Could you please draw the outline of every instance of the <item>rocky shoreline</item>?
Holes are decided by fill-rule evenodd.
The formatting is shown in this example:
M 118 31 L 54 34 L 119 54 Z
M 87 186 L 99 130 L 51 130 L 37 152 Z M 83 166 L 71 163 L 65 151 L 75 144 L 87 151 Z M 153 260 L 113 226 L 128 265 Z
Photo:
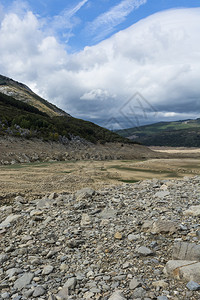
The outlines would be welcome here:
M 107 187 L 103 190 L 95 191 L 89 188 L 83 189 L 73 194 L 65 193 L 59 194 L 53 193 L 29 202 L 20 196 L 16 197 L 12 206 L 0 206 L 0 300 L 5 299 L 21 300 L 26 299 L 70 300 L 83 299 L 126 300 L 124 299 L 193 300 L 200 300 L 200 176 L 180 180 L 147 180 L 132 184 Z
M 0 137 L 0 165 L 10 165 L 23 163 L 42 162 L 62 161 L 81 160 L 87 160 L 89 161 L 94 160 L 98 161 L 120 159 L 141 159 L 151 158 L 168 157 L 169 155 L 152 151 L 152 150 L 144 146 L 136 144 L 108 143 L 104 144 L 93 144 L 75 136 L 72 140 L 65 143 L 48 141 L 44 141 L 40 139 L 31 139 L 19 138 L 7 136 L 8 137 Z

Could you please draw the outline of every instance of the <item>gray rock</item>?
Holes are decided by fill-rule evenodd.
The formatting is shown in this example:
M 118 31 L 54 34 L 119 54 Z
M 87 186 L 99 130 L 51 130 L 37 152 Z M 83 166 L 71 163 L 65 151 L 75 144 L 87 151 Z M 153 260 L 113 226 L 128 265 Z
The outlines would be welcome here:
M 7 292 L 3 293 L 2 292 L 1 297 L 4 299 L 10 299 L 10 294 Z
M 133 297 L 135 297 L 132 299 L 139 298 L 143 298 L 145 296 L 146 292 L 142 287 L 139 287 L 135 289 L 133 293 Z
M 33 297 L 36 297 L 44 295 L 46 293 L 45 289 L 41 286 L 37 286 L 34 290 L 33 295 Z
M 12 298 L 14 299 L 11 300 L 21 300 L 22 298 L 22 296 L 18 295 Z
M 194 291 L 200 290 L 200 286 L 197 282 L 191 281 L 189 282 L 188 282 L 186 286 L 189 290 Z
M 0 254 L 0 265 L 1 265 L 9 259 L 8 255 L 6 254 Z
M 159 192 L 155 193 L 155 197 L 162 198 L 163 198 L 169 195 L 171 193 L 168 191 L 157 191 Z
M 90 188 L 84 188 L 80 190 L 75 193 L 75 197 L 79 199 L 76 200 L 81 199 L 85 197 L 91 196 L 95 194 L 95 190 L 94 190 Z
M 48 300 L 56 300 L 56 297 L 54 295 L 50 295 L 48 298 Z
M 17 221 L 17 220 L 23 216 L 19 215 L 16 215 L 12 214 L 10 215 L 1 223 L 0 224 L 0 228 L 8 227 L 9 226 L 13 223 Z
M 37 210 L 39 210 L 45 208 L 50 208 L 51 206 L 51 202 L 47 199 L 42 199 L 38 201 L 37 204 Z
M 32 280 L 34 276 L 34 274 L 32 273 L 26 273 L 24 274 L 19 278 L 15 281 L 14 286 L 14 288 L 18 290 L 22 290 L 25 286 L 26 288 L 26 285 L 30 284 L 30 283 Z
M 68 288 L 69 287 L 63 287 L 58 293 L 56 296 L 56 299 L 61 300 L 68 300 L 69 293 Z
M 129 234 L 128 236 L 128 240 L 131 241 L 135 241 L 139 239 L 140 237 L 140 235 L 138 234 Z
M 82 218 L 80 223 L 82 227 L 83 226 L 86 226 L 90 224 L 91 224 L 91 219 L 89 215 L 84 213 L 83 215 L 82 213 Z
M 177 279 L 183 279 L 183 280 L 199 282 L 200 280 L 200 262 L 192 261 L 174 260 L 170 260 L 172 261 L 168 261 L 164 270 L 164 273 L 172 276 Z
M 200 245 L 198 245 L 194 243 L 180 242 L 176 242 L 174 245 L 173 249 L 172 258 L 175 260 L 179 259 L 181 260 L 185 260 L 200 261 Z
M 147 256 L 155 254 L 154 253 L 152 250 L 144 246 L 142 246 L 137 249 L 137 253 L 142 256 Z
M 0 209 L 0 213 L 1 211 L 4 215 L 11 214 L 12 214 L 13 209 L 12 206 L 1 206 Z
M 173 233 L 177 231 L 178 226 L 175 222 L 159 220 L 155 222 L 154 222 L 152 226 L 150 231 L 153 233 L 157 233 L 155 234 L 162 233 Z
M 42 273 L 42 275 L 48 275 L 53 271 L 54 267 L 50 265 L 46 265 L 43 270 Z
M 21 196 L 17 196 L 16 198 L 15 196 L 15 201 L 18 202 L 22 203 L 23 204 L 27 203 L 27 200 Z
M 130 290 L 134 290 L 136 288 L 141 286 L 141 282 L 139 281 L 138 280 L 138 279 L 134 277 L 130 282 L 129 285 Z
M 159 296 L 158 295 L 157 300 L 168 300 L 168 297 L 166 296 Z
M 75 277 L 72 277 L 71 279 L 70 277 L 64 285 L 64 287 L 69 289 L 74 290 L 77 283 L 77 281 Z
M 100 216 L 104 219 L 116 218 L 114 217 L 116 217 L 117 211 L 113 209 L 105 209 L 101 212 Z
M 194 216 L 196 217 L 200 216 L 200 205 L 195 205 L 197 206 L 192 206 L 188 209 L 184 211 L 184 215 Z
M 14 275 L 19 274 L 23 272 L 23 270 L 19 268 L 10 268 L 12 269 L 8 269 L 6 272 L 6 275 L 10 276 L 8 277 L 13 277 Z
M 54 295 L 50 295 L 48 298 L 48 300 L 56 300 L 56 297 Z
M 126 300 L 126 299 L 122 293 L 121 291 L 117 291 L 113 293 L 108 300 Z
M 30 290 L 26 290 L 23 292 L 23 296 L 26 298 L 30 299 L 30 298 L 32 295 L 34 291 L 33 289 L 28 289 Z

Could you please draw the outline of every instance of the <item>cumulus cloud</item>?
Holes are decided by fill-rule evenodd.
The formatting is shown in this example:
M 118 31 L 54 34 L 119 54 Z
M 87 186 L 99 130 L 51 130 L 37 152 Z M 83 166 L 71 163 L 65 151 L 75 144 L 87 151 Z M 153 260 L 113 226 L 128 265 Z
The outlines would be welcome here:
M 82 100 L 89 100 L 102 101 L 106 100 L 110 98 L 115 98 L 115 95 L 113 95 L 109 94 L 109 92 L 105 90 L 98 89 L 94 89 L 94 90 L 89 91 L 91 92 L 86 93 L 79 98 Z
M 87 47 L 81 52 L 69 55 L 62 44 L 57 41 L 55 37 L 42 29 L 39 19 L 31 11 L 27 12 L 22 16 L 15 13 L 6 13 L 2 19 L 0 29 L 0 73 L 22 82 L 28 85 L 43 97 L 59 106 L 75 117 L 87 119 L 108 127 L 115 123 L 118 128 L 136 126 L 152 122 L 171 119 L 171 120 L 198 117 L 200 112 L 200 20 L 200 8 L 192 9 L 177 9 L 155 14 L 114 35 L 110 38 L 92 47 Z

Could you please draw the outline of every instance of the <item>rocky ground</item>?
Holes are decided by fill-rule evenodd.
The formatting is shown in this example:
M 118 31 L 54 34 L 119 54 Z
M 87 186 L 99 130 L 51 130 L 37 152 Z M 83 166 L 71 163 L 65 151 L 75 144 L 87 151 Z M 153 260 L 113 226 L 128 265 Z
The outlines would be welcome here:
M 200 300 L 200 225 L 199 221 L 200 213 L 200 176 L 179 180 L 147 180 L 132 184 L 107 187 L 103 190 L 97 191 L 87 188 L 72 194 L 66 193 L 59 194 L 53 193 L 27 203 L 26 197 L 17 196 L 12 206 L 0 206 L 0 300 L 5 299 L 21 300 L 28 299 L 68 300 L 85 299 L 123 300 L 127 299 L 190 300 Z
M 10 136 L 0 137 L 0 165 L 7 165 L 21 163 L 52 161 L 60 161 L 83 160 L 100 160 L 98 161 L 113 159 L 127 159 L 150 158 L 168 157 L 169 155 L 164 153 L 160 154 L 144 146 L 133 144 L 109 143 L 104 145 L 98 144 L 96 145 L 86 141 L 78 137 L 74 137 L 70 142 L 68 139 L 66 143 L 52 142 L 45 142 L 39 139 L 32 139 L 18 138 Z

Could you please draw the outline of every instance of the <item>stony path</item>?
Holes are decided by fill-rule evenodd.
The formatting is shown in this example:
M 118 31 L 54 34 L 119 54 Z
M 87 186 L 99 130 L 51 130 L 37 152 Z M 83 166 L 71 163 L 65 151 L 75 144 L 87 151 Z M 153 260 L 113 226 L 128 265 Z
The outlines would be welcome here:
M 53 300 L 86 299 L 123 300 L 128 299 L 189 300 L 200 299 L 200 176 L 181 180 L 154 180 L 142 181 L 136 184 L 110 187 L 100 191 L 95 191 L 91 189 L 84 189 L 72 194 L 54 194 L 26 203 L 26 199 L 19 196 L 15 199 L 13 206 L 6 206 L 0 207 L 0 299 L 44 299 Z

